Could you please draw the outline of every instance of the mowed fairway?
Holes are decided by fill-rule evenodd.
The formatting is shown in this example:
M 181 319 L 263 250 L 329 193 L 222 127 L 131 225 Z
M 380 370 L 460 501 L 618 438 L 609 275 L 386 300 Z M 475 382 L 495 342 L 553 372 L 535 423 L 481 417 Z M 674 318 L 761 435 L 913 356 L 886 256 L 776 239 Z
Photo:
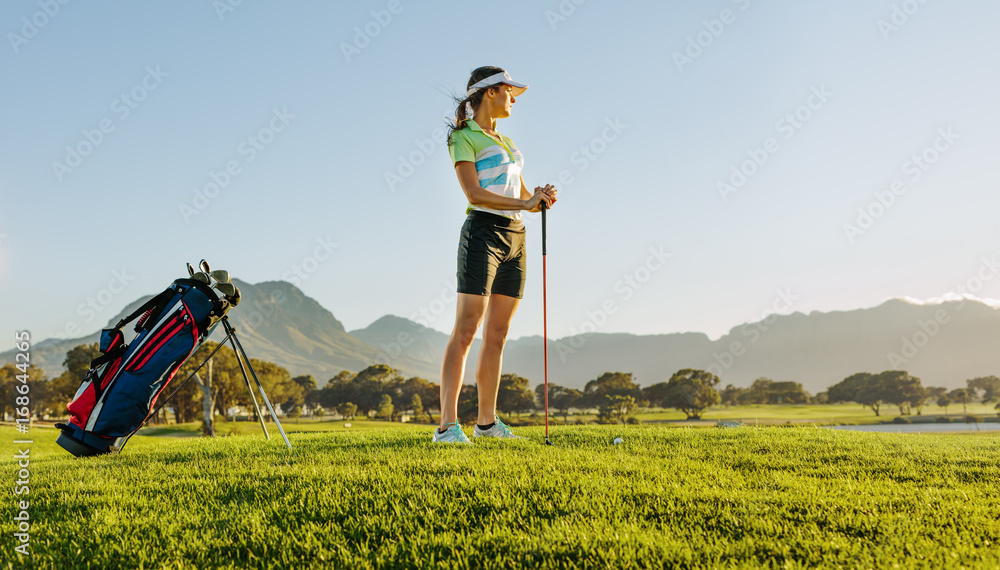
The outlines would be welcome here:
M 75 568 L 296 568 L 659 568 L 801 567 L 1000 568 L 1000 440 L 990 435 L 888 435 L 801 428 L 674 429 L 655 427 L 574 426 L 556 429 L 553 448 L 540 445 L 542 430 L 522 428 L 529 441 L 479 441 L 463 446 L 431 445 L 429 428 L 292 434 L 293 452 L 258 435 L 204 439 L 136 438 L 121 455 L 77 460 L 54 445 L 55 430 L 31 430 L 31 559 L 20 558 L 13 552 L 14 464 L 6 453 L 3 513 L 4 558 L 8 567 Z M 6 426 L 0 434 L 8 442 L 18 437 Z

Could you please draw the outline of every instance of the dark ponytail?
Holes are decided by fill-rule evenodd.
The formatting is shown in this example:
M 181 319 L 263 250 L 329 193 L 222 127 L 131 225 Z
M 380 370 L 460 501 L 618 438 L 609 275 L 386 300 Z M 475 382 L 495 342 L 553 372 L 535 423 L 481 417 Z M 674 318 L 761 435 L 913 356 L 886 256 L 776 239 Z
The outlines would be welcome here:
M 448 134 L 448 144 L 450 145 L 454 133 L 459 130 L 465 128 L 467 122 L 478 108 L 485 94 L 492 87 L 484 87 L 469 97 L 462 98 L 454 97 L 457 107 L 454 122 L 448 124 L 449 129 Z M 474 84 L 492 75 L 505 72 L 502 68 L 487 66 L 483 66 L 472 71 L 467 86 L 466 91 Z

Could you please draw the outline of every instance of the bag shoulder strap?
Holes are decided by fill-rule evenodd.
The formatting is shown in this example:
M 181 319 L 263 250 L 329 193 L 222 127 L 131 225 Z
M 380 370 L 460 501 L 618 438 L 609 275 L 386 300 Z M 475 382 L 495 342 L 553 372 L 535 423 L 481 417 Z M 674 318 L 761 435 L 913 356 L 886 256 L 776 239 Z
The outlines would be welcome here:
M 172 288 L 167 288 L 159 294 L 153 297 L 136 309 L 129 315 L 121 320 L 115 325 L 114 329 L 121 329 L 124 325 L 133 320 L 143 313 L 161 303 L 161 302 L 165 302 L 176 293 Z

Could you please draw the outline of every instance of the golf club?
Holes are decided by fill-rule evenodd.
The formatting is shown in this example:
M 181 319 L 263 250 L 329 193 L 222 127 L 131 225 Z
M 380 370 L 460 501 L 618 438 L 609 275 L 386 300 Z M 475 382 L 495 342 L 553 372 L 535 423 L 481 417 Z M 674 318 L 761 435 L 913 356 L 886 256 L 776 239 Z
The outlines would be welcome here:
M 201 271 L 207 274 L 211 274 L 211 270 L 210 267 L 208 263 L 205 259 L 202 259 L 198 267 L 202 270 Z
M 236 286 L 231 283 L 225 282 L 219 282 L 214 284 L 214 288 L 220 292 L 227 297 L 231 297 L 235 295 L 237 290 Z
M 544 201 L 541 204 L 542 236 L 543 283 L 543 355 L 544 377 L 544 402 L 545 424 L 545 444 L 551 446 L 552 444 L 549 438 L 549 427 L 548 422 L 549 412 L 548 408 L 547 347 L 547 288 L 546 265 L 546 227 L 547 229 L 546 216 L 547 207 Z
M 193 279 L 201 282 L 207 285 L 211 282 L 209 275 L 204 272 L 194 273 L 191 277 Z
M 228 270 L 213 270 L 210 274 L 215 280 L 221 283 L 230 283 L 230 276 Z
M 239 304 L 241 300 L 241 294 L 239 288 L 234 285 L 234 294 L 228 297 L 229 302 L 233 307 Z
M 186 263 L 186 267 L 190 276 L 194 277 L 192 276 L 195 274 L 195 270 L 193 266 L 189 263 Z

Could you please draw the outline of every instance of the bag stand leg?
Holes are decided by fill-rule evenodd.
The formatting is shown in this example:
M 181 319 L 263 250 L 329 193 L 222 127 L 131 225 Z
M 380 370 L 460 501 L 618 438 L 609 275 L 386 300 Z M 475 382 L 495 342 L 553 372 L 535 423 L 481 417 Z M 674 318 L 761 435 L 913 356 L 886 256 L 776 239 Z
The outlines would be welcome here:
M 242 361 L 246 361 L 246 368 L 249 368 L 250 372 L 265 403 L 283 438 L 285 443 L 289 450 L 291 449 L 290 443 L 279 421 L 260 381 L 259 380 L 236 334 L 236 332 L 229 322 L 227 316 L 221 320 L 240 363 L 240 368 L 249 389 L 254 406 L 266 437 L 270 439 L 252 389 L 245 369 Z
M 244 352 L 241 356 L 241 352 L 237 347 L 235 340 L 235 331 L 231 330 L 227 319 L 222 319 L 227 332 L 227 338 L 230 342 L 236 355 L 239 366 L 246 383 L 256 415 L 259 421 L 266 439 L 270 439 L 269 433 L 266 427 L 265 422 L 245 368 L 251 366 Z M 244 365 L 244 360 L 246 360 L 246 367 Z M 274 416 L 272 411 L 272 418 Z

